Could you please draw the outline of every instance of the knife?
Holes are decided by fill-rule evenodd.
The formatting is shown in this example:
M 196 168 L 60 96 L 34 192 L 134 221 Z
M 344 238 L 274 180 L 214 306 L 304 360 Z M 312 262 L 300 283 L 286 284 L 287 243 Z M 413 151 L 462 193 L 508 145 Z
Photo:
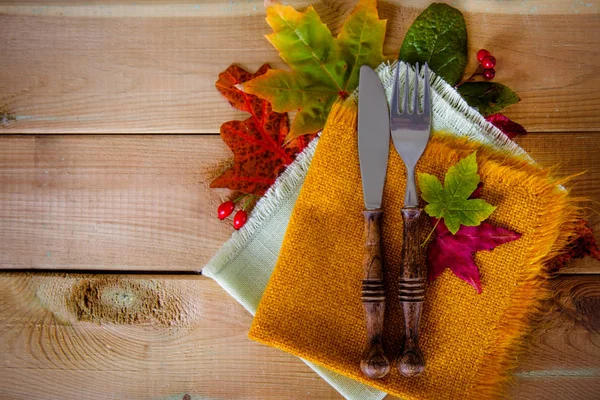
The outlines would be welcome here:
M 388 161 L 390 136 L 388 107 L 383 87 L 377 75 L 369 66 L 362 66 L 360 70 L 358 112 L 358 150 L 365 208 L 363 213 L 364 219 L 365 240 L 363 264 L 364 276 L 362 283 L 362 302 L 365 312 L 368 343 L 360 364 L 361 370 L 367 377 L 377 379 L 384 377 L 390 371 L 390 363 L 384 352 L 382 340 L 385 305 L 385 296 L 381 246 L 380 225 L 382 216 L 381 203 Z

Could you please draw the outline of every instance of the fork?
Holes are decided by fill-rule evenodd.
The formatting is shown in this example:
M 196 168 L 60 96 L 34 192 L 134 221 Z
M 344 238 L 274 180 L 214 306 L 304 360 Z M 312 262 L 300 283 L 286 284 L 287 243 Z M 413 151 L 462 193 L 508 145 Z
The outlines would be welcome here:
M 426 62 L 423 69 L 423 109 L 419 111 L 419 64 L 415 67 L 412 110 L 409 106 L 409 67 L 406 63 L 404 78 L 403 108 L 401 113 L 399 105 L 400 90 L 399 88 L 400 62 L 396 69 L 394 86 L 390 110 L 390 128 L 394 146 L 406 166 L 407 178 L 404 205 L 401 211 L 404 223 L 403 236 L 402 261 L 399 283 L 399 299 L 403 309 L 405 332 L 405 340 L 403 349 L 396 366 L 402 375 L 409 377 L 420 375 L 425 370 L 425 362 L 419 346 L 419 323 L 425 291 L 426 269 L 420 254 L 419 231 L 421 208 L 419 208 L 417 191 L 415 183 L 415 167 L 426 147 L 430 136 L 431 114 L 431 99 L 428 66 Z

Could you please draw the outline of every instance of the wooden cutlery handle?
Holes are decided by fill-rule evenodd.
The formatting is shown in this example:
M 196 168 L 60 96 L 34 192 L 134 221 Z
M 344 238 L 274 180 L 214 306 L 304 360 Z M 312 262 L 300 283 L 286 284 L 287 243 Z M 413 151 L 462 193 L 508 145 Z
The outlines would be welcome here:
M 360 364 L 361 370 L 368 378 L 378 379 L 384 377 L 390 371 L 390 363 L 384 353 L 382 340 L 385 305 L 385 293 L 383 279 L 383 274 L 380 227 L 382 213 L 380 209 L 364 211 L 365 244 L 363 264 L 364 270 L 364 279 L 362 283 L 362 302 L 365 311 L 368 343 Z
M 419 338 L 419 324 L 423 299 L 425 293 L 426 269 L 420 254 L 420 237 L 419 233 L 421 209 L 416 207 L 401 209 L 404 224 L 402 258 L 399 288 L 399 298 L 403 309 L 405 329 L 405 344 L 397 366 L 400 373 L 407 377 L 420 375 L 425 370 L 425 363 L 418 344 Z

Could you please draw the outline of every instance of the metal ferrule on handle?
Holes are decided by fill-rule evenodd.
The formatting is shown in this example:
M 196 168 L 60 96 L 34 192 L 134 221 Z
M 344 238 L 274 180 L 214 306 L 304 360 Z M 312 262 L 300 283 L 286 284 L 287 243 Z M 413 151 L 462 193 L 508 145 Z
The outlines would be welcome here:
M 406 207 L 416 207 L 418 204 L 418 195 L 416 187 L 415 178 L 415 173 L 414 168 L 407 167 L 407 180 L 406 185 L 405 198 L 404 203 Z

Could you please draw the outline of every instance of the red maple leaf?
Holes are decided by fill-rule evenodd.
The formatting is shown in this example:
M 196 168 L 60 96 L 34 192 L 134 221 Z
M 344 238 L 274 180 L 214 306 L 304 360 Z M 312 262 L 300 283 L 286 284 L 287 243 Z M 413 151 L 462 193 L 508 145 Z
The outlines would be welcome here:
M 436 226 L 436 237 L 429 246 L 427 256 L 427 261 L 429 268 L 428 280 L 432 281 L 442 274 L 446 268 L 450 268 L 456 276 L 473 286 L 478 294 L 482 291 L 478 268 L 473 259 L 473 252 L 484 250 L 490 250 L 504 243 L 519 239 L 521 235 L 507 229 L 493 226 L 487 223 L 482 223 L 478 226 L 461 226 L 457 233 L 452 235 L 442 219 Z M 438 222 L 435 218 L 432 223 Z
M 503 114 L 497 113 L 485 117 L 485 119 L 500 130 L 510 139 L 511 139 L 520 134 L 526 134 L 527 132 L 523 126 L 511 120 Z
M 600 250 L 596 241 L 593 229 L 591 227 L 588 221 L 580 219 L 577 224 L 570 242 L 563 253 L 548 262 L 547 267 L 550 272 L 557 272 L 569 262 L 572 258 L 582 258 L 585 256 L 590 256 L 597 260 L 600 260 Z
M 229 121 L 223 124 L 220 129 L 221 138 L 234 153 L 234 164 L 211 182 L 210 188 L 226 188 L 260 196 L 273 184 L 275 180 L 305 147 L 314 136 L 299 138 L 283 145 L 289 130 L 287 113 L 281 113 L 273 112 L 270 103 L 255 96 L 241 91 L 237 86 L 267 72 L 271 67 L 265 63 L 256 73 L 252 74 L 237 66 L 232 65 L 225 71 L 220 74 L 215 86 L 229 101 L 233 107 L 251 114 L 245 121 Z
M 482 223 L 478 226 L 467 226 L 461 225 L 457 233 L 453 235 L 446 226 L 443 220 L 439 221 L 435 218 L 430 218 L 435 227 L 436 237 L 429 245 L 427 254 L 428 278 L 430 282 L 434 280 L 442 274 L 448 267 L 455 275 L 469 284 L 480 294 L 482 291 L 478 268 L 473 259 L 473 254 L 478 251 L 490 250 L 502 244 L 519 239 L 521 235 L 510 230 L 493 226 L 487 223 Z M 481 181 L 469 198 L 480 198 L 483 186 Z

